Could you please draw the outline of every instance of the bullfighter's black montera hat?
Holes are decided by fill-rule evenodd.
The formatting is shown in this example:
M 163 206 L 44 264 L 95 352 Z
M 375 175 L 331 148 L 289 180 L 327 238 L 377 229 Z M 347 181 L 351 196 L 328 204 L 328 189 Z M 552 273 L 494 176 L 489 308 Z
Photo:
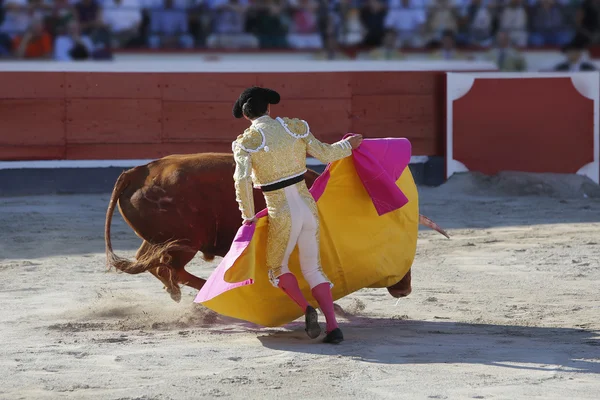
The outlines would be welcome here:
M 243 113 L 242 109 L 244 104 L 251 98 L 253 102 L 258 105 L 262 103 L 265 107 L 269 104 L 278 104 L 280 101 L 280 95 L 275 91 L 270 89 L 253 86 L 244 90 L 240 95 L 233 107 L 232 113 L 235 118 L 243 118 Z

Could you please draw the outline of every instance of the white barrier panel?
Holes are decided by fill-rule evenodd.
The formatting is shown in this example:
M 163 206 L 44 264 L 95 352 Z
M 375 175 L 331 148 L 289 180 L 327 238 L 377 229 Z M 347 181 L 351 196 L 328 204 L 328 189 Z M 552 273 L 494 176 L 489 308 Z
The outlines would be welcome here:
M 374 71 L 493 71 L 497 69 L 493 63 L 481 61 L 400 61 L 396 62 L 380 61 L 321 61 L 305 60 L 283 61 L 257 61 L 250 63 L 243 63 L 232 61 L 199 62 L 194 60 L 177 61 L 176 62 L 158 59 L 154 61 L 113 61 L 57 62 L 53 61 L 39 62 L 0 62 L 0 72 L 156 72 L 242 73 L 255 72 L 351 72 Z

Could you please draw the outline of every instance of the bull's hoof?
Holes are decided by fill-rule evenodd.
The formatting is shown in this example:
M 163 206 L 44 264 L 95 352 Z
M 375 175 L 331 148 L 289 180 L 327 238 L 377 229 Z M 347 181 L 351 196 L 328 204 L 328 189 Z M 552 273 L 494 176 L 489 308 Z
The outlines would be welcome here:
M 394 289 L 388 288 L 388 292 L 395 298 L 402 298 L 406 297 L 412 293 L 412 289 L 413 288 L 409 287 L 408 288 L 400 289 Z
M 171 299 L 178 303 L 181 301 L 181 290 L 180 292 L 179 288 L 171 288 L 165 287 L 165 289 L 170 295 Z
M 178 303 L 181 301 L 181 293 L 179 292 L 175 293 L 170 293 L 170 297 L 173 298 L 171 299 Z

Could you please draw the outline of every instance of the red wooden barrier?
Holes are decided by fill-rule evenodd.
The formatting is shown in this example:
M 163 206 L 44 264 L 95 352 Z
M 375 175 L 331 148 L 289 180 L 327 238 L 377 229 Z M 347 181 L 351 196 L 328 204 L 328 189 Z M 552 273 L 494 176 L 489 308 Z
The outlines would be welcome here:
M 467 74 L 448 74 L 447 177 L 456 172 L 477 171 L 490 175 L 506 170 L 527 172 L 578 173 L 587 176 L 596 182 L 600 183 L 600 150 L 598 110 L 600 106 L 600 85 L 598 72 L 587 73 L 559 74 Z
M 247 120 L 236 120 L 231 114 L 232 105 L 241 91 L 251 85 L 269 86 L 281 93 L 283 101 L 272 108 L 272 114 L 306 119 L 317 137 L 330 142 L 338 140 L 349 131 L 363 134 L 367 137 L 407 137 L 412 141 L 414 155 L 443 155 L 443 123 L 444 73 L 437 71 L 414 72 L 394 71 L 388 72 L 237 73 L 6 72 L 0 73 L 0 154 L 0 160 L 89 159 L 122 159 L 157 158 L 168 154 L 216 151 L 230 152 L 231 143 L 248 125 Z

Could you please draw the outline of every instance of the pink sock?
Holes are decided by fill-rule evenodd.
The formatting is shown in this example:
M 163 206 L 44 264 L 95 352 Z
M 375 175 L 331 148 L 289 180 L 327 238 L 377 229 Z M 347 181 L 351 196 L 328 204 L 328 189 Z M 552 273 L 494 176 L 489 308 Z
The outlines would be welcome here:
M 291 273 L 286 273 L 279 276 L 279 281 L 278 285 L 293 301 L 297 303 L 302 310 L 305 311 L 309 304 L 303 295 L 299 287 L 298 282 L 295 276 Z
M 326 332 L 328 333 L 339 327 L 336 320 L 330 284 L 326 282 L 313 287 L 312 292 L 313 296 L 317 301 L 321 310 L 325 316 L 326 320 Z

